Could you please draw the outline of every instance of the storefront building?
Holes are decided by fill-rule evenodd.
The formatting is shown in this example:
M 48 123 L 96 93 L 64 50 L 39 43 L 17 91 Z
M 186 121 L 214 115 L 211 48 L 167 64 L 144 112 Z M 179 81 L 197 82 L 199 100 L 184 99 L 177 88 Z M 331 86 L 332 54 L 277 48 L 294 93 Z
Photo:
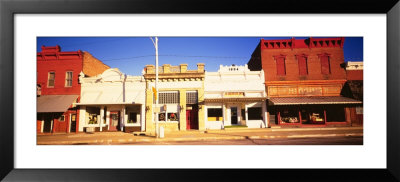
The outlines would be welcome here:
M 361 104 L 361 101 L 341 95 L 342 89 L 346 81 L 346 72 L 343 66 L 344 62 L 343 50 L 344 38 L 316 38 L 300 39 L 290 38 L 292 39 L 274 40 L 261 40 L 248 63 L 250 70 L 264 70 L 266 91 L 269 98 L 267 107 L 271 127 L 276 126 L 324 126 L 328 125 L 349 126 L 354 122 L 351 111 L 357 104 Z
M 223 129 L 228 126 L 244 126 L 250 128 L 264 128 L 268 126 L 268 121 L 266 117 L 266 95 L 264 81 L 264 71 L 250 71 L 246 65 L 244 66 L 222 66 L 222 64 L 217 72 L 205 72 L 204 103 L 205 103 L 204 110 L 205 125 L 206 129 Z
M 197 70 L 187 70 L 188 64 L 181 64 L 178 66 L 172 66 L 168 64 L 159 67 L 158 72 L 159 72 L 158 89 L 158 93 L 156 93 L 155 86 L 155 65 L 146 65 L 144 72 L 144 76 L 146 83 L 146 99 L 145 106 L 146 124 L 145 131 L 151 134 L 155 132 L 155 119 L 157 119 L 160 127 L 164 128 L 165 132 L 172 131 L 199 130 L 205 130 L 204 119 L 204 109 L 203 105 L 204 101 L 204 63 L 197 63 Z M 158 97 L 159 102 L 156 106 L 155 100 L 155 96 Z
M 120 131 L 128 132 L 141 131 L 145 131 L 145 82 L 143 76 L 129 76 L 122 73 L 116 68 L 108 69 L 99 75 L 91 77 L 85 77 L 82 74 L 79 80 L 81 84 L 81 98 L 80 103 L 76 104 L 80 106 L 79 131 L 84 132 Z
M 37 53 L 37 133 L 78 132 L 79 124 L 79 110 L 76 105 L 79 101 L 80 97 L 81 87 L 79 83 L 78 84 L 79 73 L 83 71 L 87 75 L 94 75 L 102 72 L 109 67 L 86 52 L 79 51 L 65 52 L 61 52 L 60 46 L 53 46 L 51 47 L 41 46 L 42 51 Z
M 347 80 L 342 90 L 342 95 L 351 98 L 361 101 L 363 101 L 363 62 L 361 61 L 348 61 L 346 64 L 346 72 Z M 352 122 L 352 126 L 363 125 L 363 104 L 357 104 L 356 107 L 351 110 L 352 114 L 352 120 L 354 120 L 354 122 Z

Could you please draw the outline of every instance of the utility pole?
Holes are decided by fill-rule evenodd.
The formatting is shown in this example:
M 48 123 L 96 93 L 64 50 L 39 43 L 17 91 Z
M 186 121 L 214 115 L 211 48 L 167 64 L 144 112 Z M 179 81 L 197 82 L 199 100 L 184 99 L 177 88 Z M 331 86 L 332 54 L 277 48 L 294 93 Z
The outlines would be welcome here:
M 155 47 L 156 55 L 156 60 L 155 58 L 156 64 L 155 69 L 156 75 L 155 82 L 155 86 L 156 94 L 158 94 L 158 86 L 157 88 L 158 80 L 158 68 L 159 70 L 158 61 L 158 39 L 156 36 L 154 41 L 152 38 L 150 38 L 152 41 Z M 155 127 L 155 133 L 157 139 L 159 137 L 158 122 L 157 112 L 155 112 L 154 115 Z M 158 95 L 155 95 L 155 106 L 157 109 L 158 105 Z M 155 109 L 152 110 L 155 111 Z

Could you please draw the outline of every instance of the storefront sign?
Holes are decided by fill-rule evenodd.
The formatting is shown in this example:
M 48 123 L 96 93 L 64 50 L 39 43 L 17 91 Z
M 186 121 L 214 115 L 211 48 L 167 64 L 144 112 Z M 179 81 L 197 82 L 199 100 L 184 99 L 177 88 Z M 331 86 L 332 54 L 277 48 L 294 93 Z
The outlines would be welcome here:
M 224 97 L 244 97 L 244 92 L 225 92 L 224 95 Z
M 276 96 L 284 97 L 303 96 L 325 96 L 340 95 L 341 89 L 341 85 L 325 85 L 321 86 L 311 85 L 292 85 L 288 86 L 268 86 L 268 95 L 273 97 Z

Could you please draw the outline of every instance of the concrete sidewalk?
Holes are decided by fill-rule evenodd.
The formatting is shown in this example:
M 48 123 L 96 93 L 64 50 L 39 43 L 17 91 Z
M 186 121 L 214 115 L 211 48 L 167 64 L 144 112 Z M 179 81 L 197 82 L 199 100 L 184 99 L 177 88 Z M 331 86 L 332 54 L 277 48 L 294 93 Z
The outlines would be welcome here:
M 363 136 L 363 127 L 339 127 L 337 128 L 289 128 L 273 129 L 269 128 L 251 129 L 246 128 L 244 129 L 240 128 L 221 130 L 193 131 L 184 131 L 165 133 L 165 138 L 156 138 L 148 134 L 144 135 L 134 135 L 133 133 L 113 132 L 80 133 L 68 134 L 37 135 L 37 145 L 74 145 L 97 144 L 107 145 L 110 144 L 121 144 L 145 142 L 156 142 L 179 141 L 205 141 L 228 140 L 260 139 L 291 138 L 329 137 L 358 136 Z

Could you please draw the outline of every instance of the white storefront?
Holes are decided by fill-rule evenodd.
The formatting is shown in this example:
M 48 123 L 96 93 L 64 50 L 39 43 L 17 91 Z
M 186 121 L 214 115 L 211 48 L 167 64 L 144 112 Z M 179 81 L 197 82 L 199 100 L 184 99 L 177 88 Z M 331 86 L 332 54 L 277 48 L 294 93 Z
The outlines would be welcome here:
M 205 123 L 206 129 L 222 129 L 228 126 L 246 126 L 249 128 L 264 128 L 268 126 L 266 107 L 266 102 L 267 96 L 265 91 L 264 78 L 264 71 L 250 71 L 246 65 L 242 66 L 221 66 L 218 72 L 206 72 L 205 75 L 204 89 L 205 111 Z
M 79 131 L 123 131 L 127 132 L 136 131 L 145 131 L 145 91 L 146 85 L 143 76 L 129 76 L 122 73 L 116 68 L 105 70 L 102 74 L 92 77 L 85 77 L 82 73 L 79 79 L 81 86 L 81 97 L 79 105 L 80 106 L 79 113 Z

